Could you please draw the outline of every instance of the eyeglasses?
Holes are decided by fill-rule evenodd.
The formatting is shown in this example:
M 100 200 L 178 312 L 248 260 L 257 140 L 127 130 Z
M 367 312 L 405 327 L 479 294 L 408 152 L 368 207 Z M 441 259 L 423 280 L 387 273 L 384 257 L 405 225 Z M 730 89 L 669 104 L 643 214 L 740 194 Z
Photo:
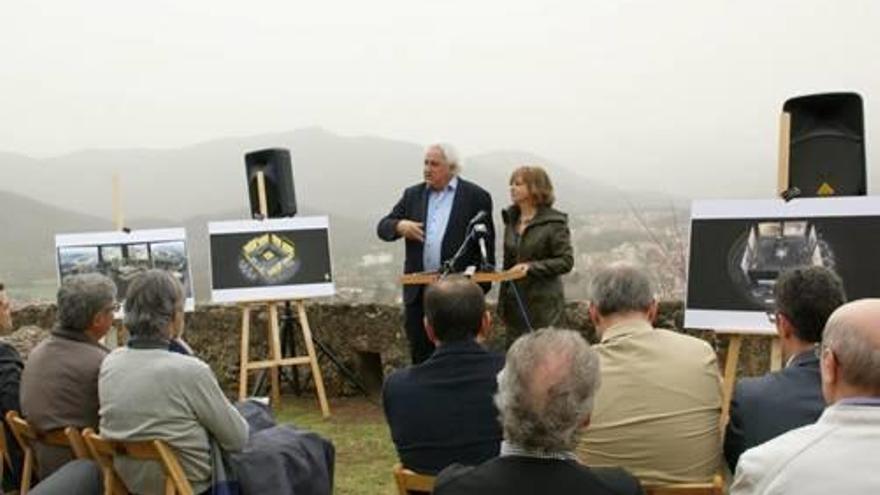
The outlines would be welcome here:
M 114 313 L 118 312 L 121 308 L 121 304 L 117 302 L 111 304 L 106 307 L 104 311 L 106 312 L 110 312 Z

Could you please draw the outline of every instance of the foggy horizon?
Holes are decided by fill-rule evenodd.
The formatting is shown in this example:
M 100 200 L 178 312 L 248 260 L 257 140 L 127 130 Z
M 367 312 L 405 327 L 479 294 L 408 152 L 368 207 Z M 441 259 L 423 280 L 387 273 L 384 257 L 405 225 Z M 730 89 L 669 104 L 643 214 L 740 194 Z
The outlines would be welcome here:
M 880 101 L 871 91 L 880 84 L 880 60 L 873 22 L 880 18 L 880 4 L 867 1 L 829 2 L 809 1 L 708 3 L 696 1 L 664 2 L 449 2 L 439 5 L 396 0 L 311 4 L 267 1 L 246 4 L 201 1 L 125 5 L 102 0 L 85 7 L 59 2 L 7 5 L 9 24 L 0 34 L 11 71 L 0 82 L 0 105 L 10 117 L 0 122 L 0 150 L 43 160 L 85 150 L 172 149 L 220 139 L 290 132 L 314 126 L 342 136 L 368 136 L 420 144 L 442 141 L 453 143 L 464 158 L 505 149 L 533 153 L 582 176 L 630 190 L 662 190 L 699 198 L 770 196 L 775 189 L 779 114 L 786 98 L 818 92 L 855 91 L 863 96 L 870 187 Z

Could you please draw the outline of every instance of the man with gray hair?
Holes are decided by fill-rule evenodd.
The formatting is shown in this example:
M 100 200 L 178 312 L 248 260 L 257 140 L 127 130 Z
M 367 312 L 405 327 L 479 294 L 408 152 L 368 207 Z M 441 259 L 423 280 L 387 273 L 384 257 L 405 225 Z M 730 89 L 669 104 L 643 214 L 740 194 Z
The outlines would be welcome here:
M 466 468 L 455 464 L 438 475 L 434 493 L 438 495 L 517 495 L 582 493 L 594 495 L 642 493 L 638 481 L 622 469 L 592 469 L 579 463 L 574 451 L 582 431 L 589 423 L 596 393 L 600 382 L 598 357 L 579 333 L 568 330 L 543 329 L 520 337 L 508 351 L 506 363 L 498 378 L 499 388 L 495 398 L 504 433 L 501 455 L 475 468 Z
M 446 261 L 451 260 L 474 226 L 475 221 L 482 219 L 485 229 L 486 262 L 494 267 L 495 259 L 494 225 L 492 218 L 492 200 L 490 194 L 479 186 L 459 177 L 460 161 L 454 149 L 449 144 L 432 144 L 425 149 L 423 173 L 424 181 L 407 188 L 390 213 L 381 219 L 377 226 L 378 238 L 387 241 L 395 241 L 403 236 L 406 250 L 404 273 L 440 271 Z M 435 347 L 426 335 L 423 323 L 424 309 L 422 302 L 424 287 L 420 285 L 403 285 L 404 323 L 413 364 L 421 363 L 431 356 Z M 458 272 L 472 265 L 481 268 L 481 252 L 476 242 L 471 242 L 452 270 Z M 490 287 L 487 283 L 483 288 L 487 292 Z
M 153 269 L 140 274 L 129 286 L 126 297 L 124 322 L 131 336 L 126 347 L 117 349 L 106 358 L 101 366 L 99 380 L 100 412 L 100 432 L 105 437 L 118 440 L 160 439 L 165 441 L 175 450 L 185 474 L 196 494 L 207 490 L 211 483 L 211 437 L 226 451 L 241 451 L 248 437 L 248 424 L 226 398 L 209 366 L 196 357 L 169 351 L 169 341 L 183 332 L 185 295 L 180 282 L 167 271 Z M 155 463 L 118 458 L 115 467 L 128 488 L 135 493 L 162 493 L 164 475 Z
M 719 426 L 722 398 L 721 382 L 715 352 L 705 341 L 679 333 L 652 327 L 658 311 L 651 283 L 647 275 L 633 266 L 618 264 L 600 270 L 591 280 L 589 313 L 600 341 L 596 348 L 600 357 L 603 386 L 597 396 L 592 422 L 578 451 L 582 459 L 591 465 L 625 467 L 645 483 L 682 483 L 710 481 L 720 468 L 721 451 Z
M 828 406 L 815 424 L 792 430 L 745 452 L 739 460 L 730 495 L 751 495 L 796 493 L 800 495 L 857 494 L 877 493 L 880 488 L 880 473 L 878 469 L 877 448 L 880 443 L 880 299 L 863 299 L 843 305 L 833 312 L 825 327 L 819 352 L 823 395 Z
M 105 275 L 92 273 L 65 277 L 57 293 L 57 322 L 49 337 L 34 348 L 29 355 L 22 375 L 21 392 L 22 413 L 33 427 L 44 432 L 71 426 L 78 428 L 98 428 L 98 375 L 101 364 L 108 351 L 99 341 L 111 329 L 117 305 L 115 284 Z M 73 458 L 68 449 L 38 445 L 36 452 L 40 479 L 44 478 Z

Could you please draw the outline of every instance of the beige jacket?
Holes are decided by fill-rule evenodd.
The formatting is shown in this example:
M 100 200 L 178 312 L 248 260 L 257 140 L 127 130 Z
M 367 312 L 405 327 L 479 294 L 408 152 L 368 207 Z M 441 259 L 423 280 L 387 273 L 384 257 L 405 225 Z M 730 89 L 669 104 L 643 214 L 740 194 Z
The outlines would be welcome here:
M 710 480 L 720 467 L 721 449 L 719 426 L 722 400 L 721 380 L 715 352 L 706 342 L 690 336 L 666 330 L 652 328 L 648 322 L 623 322 L 608 328 L 596 348 L 600 355 L 601 382 L 590 424 L 578 449 L 578 453 L 584 463 L 591 466 L 619 466 L 627 469 L 644 482 L 661 483 L 701 482 Z

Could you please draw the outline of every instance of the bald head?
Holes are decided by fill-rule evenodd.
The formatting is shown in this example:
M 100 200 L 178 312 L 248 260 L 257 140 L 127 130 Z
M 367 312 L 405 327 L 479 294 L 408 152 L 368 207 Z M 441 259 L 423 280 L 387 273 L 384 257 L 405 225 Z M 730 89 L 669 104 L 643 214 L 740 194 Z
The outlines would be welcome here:
M 823 390 L 829 403 L 844 397 L 863 395 L 880 396 L 880 299 L 861 299 L 844 305 L 834 311 L 828 321 L 823 336 L 823 347 L 830 352 L 823 355 Z
M 520 337 L 508 351 L 505 367 L 499 375 L 499 387 L 495 400 L 500 412 L 500 418 L 506 439 L 522 447 L 532 450 L 547 452 L 571 451 L 578 442 L 579 434 L 589 418 L 593 405 L 593 398 L 599 385 L 599 357 L 579 333 L 568 330 L 543 329 Z

